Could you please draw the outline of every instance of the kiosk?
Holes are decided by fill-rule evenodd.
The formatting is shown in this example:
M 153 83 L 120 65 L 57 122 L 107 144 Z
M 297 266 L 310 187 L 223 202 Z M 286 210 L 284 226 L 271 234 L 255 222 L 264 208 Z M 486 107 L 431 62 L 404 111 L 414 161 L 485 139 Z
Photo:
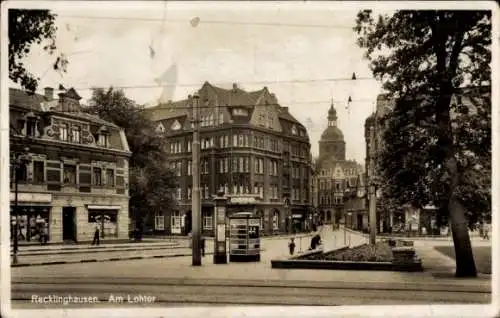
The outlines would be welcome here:
M 236 213 L 229 218 L 230 231 L 229 240 L 229 258 L 230 262 L 260 262 L 260 218 L 254 216 L 250 213 L 242 212 L 244 213 Z

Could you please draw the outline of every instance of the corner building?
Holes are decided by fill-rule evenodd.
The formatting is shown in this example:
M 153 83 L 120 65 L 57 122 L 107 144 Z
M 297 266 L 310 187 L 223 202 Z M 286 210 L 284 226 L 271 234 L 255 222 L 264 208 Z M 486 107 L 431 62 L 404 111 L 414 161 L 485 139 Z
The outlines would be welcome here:
M 128 162 L 131 154 L 124 131 L 120 127 L 84 112 L 80 103 L 81 98 L 74 89 L 62 90 L 54 98 L 54 88 L 47 87 L 44 94 L 29 94 L 22 90 L 10 88 L 9 93 L 10 137 L 10 168 L 11 240 L 14 232 L 17 212 L 19 219 L 20 232 L 18 237 L 21 244 L 30 242 L 37 243 L 37 237 L 40 231 L 40 224 L 48 224 L 48 241 L 53 243 L 91 241 L 93 237 L 95 223 L 99 221 L 103 230 L 101 240 L 127 239 L 129 235 L 129 225 Z M 27 155 L 26 164 L 19 165 L 18 184 L 18 209 L 15 211 L 15 162 L 19 155 Z
M 310 227 L 312 217 L 310 207 L 311 158 L 309 137 L 304 126 L 290 114 L 287 107 L 280 106 L 274 94 L 270 93 L 266 87 L 258 91 L 248 92 L 239 88 L 234 84 L 232 89 L 223 89 L 205 82 L 199 91 L 200 135 L 200 181 L 202 204 L 202 229 L 205 234 L 213 234 L 213 222 L 214 204 L 212 197 L 222 190 L 228 198 L 227 207 L 228 215 L 237 212 L 251 212 L 260 217 L 263 236 L 286 232 L 298 232 Z M 177 205 L 173 211 L 162 211 L 155 214 L 154 231 L 172 234 L 186 234 L 191 231 L 192 159 L 192 100 L 190 96 L 188 99 L 156 106 L 146 110 L 152 120 L 157 121 L 157 132 L 168 138 L 170 157 L 170 166 L 176 170 L 178 181 L 176 192 Z

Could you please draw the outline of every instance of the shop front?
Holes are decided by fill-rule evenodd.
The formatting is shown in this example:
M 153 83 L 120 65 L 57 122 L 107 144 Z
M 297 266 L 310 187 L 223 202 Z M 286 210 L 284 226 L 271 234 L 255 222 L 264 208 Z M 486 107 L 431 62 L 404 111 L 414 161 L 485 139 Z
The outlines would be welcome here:
M 11 203 L 10 214 L 10 239 L 14 241 L 14 237 L 17 227 L 17 236 L 19 244 L 34 242 L 38 243 L 40 239 L 40 234 L 44 233 L 48 242 L 51 236 L 50 219 L 52 198 L 51 194 L 39 193 L 18 193 L 17 211 L 16 212 L 15 198 L 15 194 L 11 192 L 10 199 Z M 19 222 L 18 226 L 16 227 L 17 222 Z
M 292 232 L 293 233 L 297 233 L 304 232 L 306 229 L 306 222 L 307 218 L 306 214 L 308 213 L 302 209 L 294 209 L 292 208 L 291 212 Z
M 87 205 L 88 213 L 88 223 L 91 232 L 95 230 L 96 225 L 99 225 L 102 230 L 101 235 L 102 238 L 118 238 L 118 215 L 121 208 L 120 206 L 91 205 Z

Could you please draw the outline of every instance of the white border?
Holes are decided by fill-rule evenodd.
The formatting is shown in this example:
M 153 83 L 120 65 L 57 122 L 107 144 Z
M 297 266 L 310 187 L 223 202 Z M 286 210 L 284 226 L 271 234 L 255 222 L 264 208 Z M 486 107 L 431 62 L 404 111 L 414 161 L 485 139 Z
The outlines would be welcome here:
M 29 8 L 52 8 L 68 5 L 75 11 L 78 7 L 99 6 L 103 12 L 108 9 L 124 11 L 148 7 L 154 2 L 134 2 L 88 1 L 55 2 L 41 1 L 14 1 L 1 3 L 2 24 L 1 33 L 1 67 L 0 148 L 0 212 L 0 235 L 2 244 L 0 261 L 1 269 L 1 313 L 10 317 L 28 317 L 34 314 L 39 318 L 63 315 L 86 317 L 126 317 L 157 316 L 196 317 L 200 316 L 211 317 L 244 316 L 251 317 L 274 316 L 294 317 L 299 316 L 330 317 L 335 314 L 344 317 L 357 317 L 361 315 L 375 317 L 389 316 L 394 317 L 406 316 L 421 317 L 425 316 L 442 317 L 490 317 L 498 313 L 500 297 L 500 287 L 498 283 L 498 268 L 500 253 L 497 241 L 500 234 L 500 215 L 498 210 L 500 182 L 498 156 L 500 152 L 499 135 L 500 129 L 498 100 L 500 96 L 498 90 L 500 84 L 498 75 L 499 65 L 498 49 L 499 43 L 499 13 L 497 4 L 492 1 L 445 1 L 441 2 L 433 1 L 406 2 L 392 1 L 385 2 L 375 1 L 303 2 L 231 2 L 232 8 L 245 10 L 264 9 L 269 6 L 279 6 L 284 9 L 297 10 L 337 10 L 370 8 L 376 10 L 421 9 L 451 9 L 492 10 L 492 94 L 493 109 L 492 116 L 492 177 L 493 227 L 492 236 L 495 240 L 493 246 L 493 271 L 492 292 L 493 306 L 471 305 L 441 306 L 437 305 L 417 306 L 381 306 L 376 308 L 365 306 L 341 307 L 202 307 L 167 309 L 119 309 L 37 310 L 36 312 L 23 310 L 10 311 L 10 249 L 9 230 L 5 228 L 5 224 L 9 224 L 8 214 L 9 208 L 9 180 L 5 176 L 9 176 L 8 101 L 8 54 L 7 17 L 6 13 L 8 8 L 16 7 Z M 228 6 L 228 2 L 206 2 L 193 3 L 187 2 L 169 2 L 170 7 L 182 9 L 205 6 L 214 10 Z

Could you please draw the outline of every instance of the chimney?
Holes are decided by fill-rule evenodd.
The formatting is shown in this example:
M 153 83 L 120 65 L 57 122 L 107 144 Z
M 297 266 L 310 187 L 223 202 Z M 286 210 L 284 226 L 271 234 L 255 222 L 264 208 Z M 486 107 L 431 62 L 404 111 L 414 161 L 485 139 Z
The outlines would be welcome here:
M 51 100 L 53 99 L 54 89 L 51 87 L 45 87 L 44 90 L 44 95 L 47 100 Z
M 238 88 L 237 83 L 233 83 L 233 91 L 236 91 L 237 89 Z

